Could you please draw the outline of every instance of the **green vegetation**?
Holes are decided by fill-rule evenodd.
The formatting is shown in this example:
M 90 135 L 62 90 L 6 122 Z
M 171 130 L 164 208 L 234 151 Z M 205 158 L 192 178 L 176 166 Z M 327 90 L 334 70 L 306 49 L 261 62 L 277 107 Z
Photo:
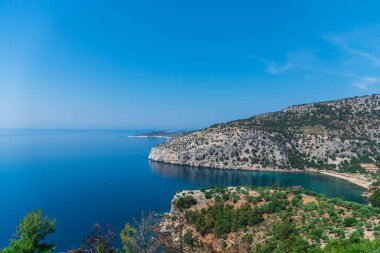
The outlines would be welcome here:
M 142 212 L 140 220 L 134 220 L 134 226 L 131 226 L 128 222 L 125 227 L 120 234 L 122 241 L 124 253 L 132 253 L 136 252 L 143 253 L 151 253 L 156 252 L 160 244 L 154 231 L 154 227 L 157 222 L 154 218 L 152 211 L 147 216 Z
M 183 242 L 188 245 L 191 246 L 193 243 L 193 237 L 192 232 L 188 232 L 184 235 L 183 240 Z
M 122 248 L 115 247 L 116 234 L 108 226 L 104 231 L 99 224 L 95 224 L 90 234 L 84 237 L 82 246 L 67 252 L 71 253 L 136 253 L 160 252 L 160 234 L 156 233 L 155 227 L 172 222 L 180 225 L 181 239 L 185 252 L 201 252 L 204 248 L 212 249 L 217 252 L 234 252 L 241 247 L 245 252 L 260 253 L 281 253 L 285 252 L 294 253 L 302 252 L 311 253 L 371 253 L 380 252 L 380 209 L 345 201 L 340 199 L 334 199 L 305 190 L 274 186 L 270 187 L 239 187 L 204 189 L 196 192 L 186 192 L 179 195 L 175 202 L 177 212 L 175 217 L 168 216 L 159 224 L 152 212 L 147 215 L 142 214 L 140 219 L 131 224 L 127 223 L 120 234 Z M 41 209 L 26 214 L 17 227 L 15 237 L 10 240 L 10 245 L 0 251 L 2 253 L 48 253 L 54 251 L 54 243 L 45 242 L 48 235 L 55 231 L 55 221 L 43 216 Z M 376 190 L 376 197 L 371 199 L 375 204 L 380 190 Z M 169 243 L 173 242 L 172 238 L 168 237 Z M 203 199 L 202 194 L 209 196 Z
M 346 160 L 339 164 L 339 167 L 340 171 L 344 172 L 355 173 L 366 173 L 366 170 L 362 168 L 360 164 L 363 163 L 373 163 L 373 160 L 367 155 L 361 155 L 363 156 L 356 157 L 352 157 L 349 163 L 347 160 Z
M 193 205 L 191 209 L 187 208 L 181 209 L 184 215 L 184 241 L 190 252 L 201 251 L 206 248 L 226 252 L 234 252 L 235 247 L 242 248 L 247 252 L 261 253 L 304 252 L 316 253 L 380 252 L 380 209 L 338 199 L 331 198 L 304 190 L 275 186 L 271 187 L 237 187 L 204 189 L 197 193 L 182 193 L 181 199 L 187 196 L 198 196 L 203 193 L 207 198 L 200 197 L 201 202 Z M 192 227 L 192 230 L 186 230 L 186 227 Z M 377 238 L 371 242 L 369 238 Z M 215 238 L 210 240 L 205 238 Z
M 135 220 L 132 227 L 128 222 L 121 232 L 120 237 L 123 245 L 122 249 L 116 248 L 114 242 L 116 235 L 108 225 L 105 232 L 99 224 L 95 224 L 92 229 L 91 233 L 83 238 L 83 244 L 78 248 L 67 251 L 69 253 L 149 253 L 157 252 L 160 245 L 157 239 L 156 233 L 154 231 L 154 225 L 158 223 L 154 218 L 154 214 L 150 212 L 146 217 L 143 212 L 140 220 Z M 44 241 L 47 235 L 55 232 L 55 220 L 51 220 L 47 217 L 43 217 L 41 209 L 27 213 L 25 217 L 21 221 L 16 230 L 16 238 L 10 241 L 10 246 L 0 250 L 0 253 L 49 253 L 55 250 L 54 243 L 45 243 Z
M 253 117 L 215 125 L 207 128 L 156 146 L 152 151 L 151 159 L 166 162 L 220 168 L 247 169 L 260 169 L 271 168 L 287 170 L 294 169 L 302 170 L 310 168 L 321 170 L 333 170 L 337 172 L 352 173 L 362 173 L 380 181 L 380 173 L 374 169 L 362 168 L 362 163 L 369 163 L 380 167 L 380 135 L 378 130 L 380 126 L 380 94 L 326 102 L 292 106 L 282 111 L 258 115 Z
M 186 209 L 196 204 L 197 204 L 197 202 L 194 198 L 194 197 L 190 195 L 186 195 L 188 196 L 178 198 L 175 204 L 180 209 Z
M 254 252 L 260 253 L 279 252 L 292 252 L 296 253 L 301 252 L 307 252 L 311 247 L 308 242 L 299 235 L 299 232 L 291 222 L 287 221 L 285 222 L 280 222 L 275 224 L 272 228 L 269 234 L 272 236 L 272 240 L 268 240 L 263 244 L 256 245 L 254 248 Z
M 352 242 L 349 240 L 330 240 L 326 246 L 323 250 L 315 251 L 313 252 L 334 253 L 378 253 L 380 250 L 380 241 L 376 240 L 375 241 L 365 240 L 361 240 L 358 242 Z
M 357 219 L 353 217 L 346 217 L 344 220 L 344 226 L 347 227 L 352 227 L 356 225 L 357 223 Z
M 135 228 L 131 227 L 132 226 L 128 223 L 127 223 L 122 231 L 121 230 L 120 237 L 122 241 L 123 249 L 125 252 L 126 253 L 132 253 L 132 249 L 134 248 L 135 241 L 133 238 L 136 233 L 137 232 Z
M 27 213 L 24 219 L 22 219 L 20 223 L 16 229 L 15 239 L 11 239 L 10 245 L 1 251 L 3 253 L 35 253 L 33 252 L 42 253 L 46 253 L 51 252 L 54 248 L 54 243 L 47 243 L 43 242 L 48 234 L 54 233 L 55 229 L 55 220 L 51 220 L 47 217 L 43 217 L 42 210 L 37 210 L 32 212 Z
M 262 215 L 258 209 L 252 209 L 248 204 L 236 210 L 233 209 L 233 206 L 229 205 L 223 206 L 220 199 L 216 204 L 211 206 L 207 209 L 203 209 L 200 211 L 191 211 L 187 212 L 187 218 L 190 222 L 194 223 L 197 230 L 198 230 L 202 236 L 209 233 L 213 233 L 220 237 L 225 237 L 229 233 L 248 226 L 252 226 L 259 223 L 263 221 Z
M 311 244 L 301 236 L 298 230 L 289 222 L 281 222 L 274 225 L 271 230 L 272 240 L 268 240 L 263 244 L 256 245 L 252 248 L 252 252 L 257 253 L 302 253 L 372 253 L 376 253 L 380 252 L 380 241 L 376 240 L 372 241 L 366 239 L 358 238 L 358 240 L 346 239 L 330 239 L 323 248 L 316 244 Z
M 380 189 L 377 189 L 369 198 L 369 200 L 371 203 L 373 207 L 380 207 Z

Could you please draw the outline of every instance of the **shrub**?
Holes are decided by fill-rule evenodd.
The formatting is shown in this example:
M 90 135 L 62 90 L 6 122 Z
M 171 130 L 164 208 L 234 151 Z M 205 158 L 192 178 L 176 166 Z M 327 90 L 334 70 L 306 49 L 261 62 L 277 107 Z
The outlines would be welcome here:
M 321 239 L 323 235 L 323 231 L 320 229 L 313 229 L 309 234 L 311 238 L 315 240 L 320 239 Z
M 356 225 L 358 221 L 357 220 L 356 218 L 352 217 L 347 217 L 345 218 L 343 223 L 345 227 L 352 227 Z
M 192 245 L 193 243 L 193 236 L 192 232 L 188 232 L 184 235 L 183 240 L 183 242 L 188 245 Z
M 186 195 L 188 196 L 178 198 L 175 203 L 176 207 L 182 210 L 182 209 L 186 209 L 196 204 L 198 204 L 197 203 L 196 199 L 192 196 L 190 195 Z
M 216 220 L 215 225 L 214 232 L 216 236 L 220 237 L 230 232 L 231 232 L 231 224 L 229 220 L 222 218 Z
M 380 207 L 380 189 L 377 189 L 369 198 L 370 201 L 373 207 Z
M 207 199 L 211 199 L 213 197 L 212 193 L 208 192 L 205 193 L 205 198 Z
M 250 234 L 245 234 L 244 236 L 243 234 L 242 241 L 250 245 L 251 243 L 252 245 L 253 240 L 253 236 Z

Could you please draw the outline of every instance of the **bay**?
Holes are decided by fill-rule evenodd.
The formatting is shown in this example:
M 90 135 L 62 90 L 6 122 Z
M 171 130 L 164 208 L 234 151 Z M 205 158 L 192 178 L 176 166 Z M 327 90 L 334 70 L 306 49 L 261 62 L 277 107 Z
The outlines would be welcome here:
M 0 247 L 6 247 L 20 219 L 29 211 L 41 208 L 46 215 L 57 219 L 56 232 L 47 239 L 57 243 L 57 252 L 80 246 L 83 236 L 89 233 L 95 221 L 103 226 L 109 223 L 118 234 L 126 222 L 130 222 L 144 211 L 168 212 L 170 208 L 170 202 L 176 191 L 212 186 L 247 185 L 268 186 L 274 184 L 285 186 L 301 185 L 305 188 L 334 197 L 340 197 L 360 203 L 367 203 L 361 196 L 363 189 L 345 181 L 320 174 L 306 173 L 284 173 L 223 170 L 171 165 L 148 161 L 147 157 L 152 146 L 161 143 L 165 139 L 141 138 L 128 138 L 129 135 L 142 133 L 148 130 L 0 130 Z

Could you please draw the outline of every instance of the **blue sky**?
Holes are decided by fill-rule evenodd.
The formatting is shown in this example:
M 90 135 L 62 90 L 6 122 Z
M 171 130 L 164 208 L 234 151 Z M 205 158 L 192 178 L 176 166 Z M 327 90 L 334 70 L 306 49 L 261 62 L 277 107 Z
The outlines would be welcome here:
M 68 0 L 46 1 L 14 1 L 2 0 L 0 7 L 0 128 L 116 128 L 183 129 L 202 128 L 214 123 L 252 116 L 259 113 L 278 110 L 289 105 L 334 99 L 380 92 L 380 1 L 314 1 L 200 1 L 196 0 L 188 1 L 72 1 Z

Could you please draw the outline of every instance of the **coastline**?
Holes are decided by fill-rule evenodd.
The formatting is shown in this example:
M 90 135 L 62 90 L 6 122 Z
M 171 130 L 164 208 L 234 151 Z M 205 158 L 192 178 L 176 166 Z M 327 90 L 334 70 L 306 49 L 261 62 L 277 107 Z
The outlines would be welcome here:
M 353 175 L 345 173 L 339 173 L 332 171 L 319 171 L 319 173 L 330 176 L 338 178 L 344 180 L 361 187 L 366 189 L 367 191 L 372 183 L 372 182 L 366 180 L 357 176 L 356 177 Z
M 319 170 L 311 168 L 306 168 L 305 170 L 295 169 L 288 169 L 262 168 L 242 167 L 234 168 L 230 168 L 219 166 L 221 167 L 215 166 L 208 166 L 194 165 L 184 164 L 177 162 L 168 162 L 156 160 L 149 157 L 148 159 L 154 162 L 159 162 L 169 164 L 184 166 L 196 167 L 203 168 L 209 168 L 227 170 L 238 170 L 255 171 L 270 172 L 293 173 L 319 173 L 325 175 L 334 177 L 348 182 L 365 189 L 368 190 L 372 182 L 351 174 L 345 173 L 339 173 L 332 171 L 323 170 Z

